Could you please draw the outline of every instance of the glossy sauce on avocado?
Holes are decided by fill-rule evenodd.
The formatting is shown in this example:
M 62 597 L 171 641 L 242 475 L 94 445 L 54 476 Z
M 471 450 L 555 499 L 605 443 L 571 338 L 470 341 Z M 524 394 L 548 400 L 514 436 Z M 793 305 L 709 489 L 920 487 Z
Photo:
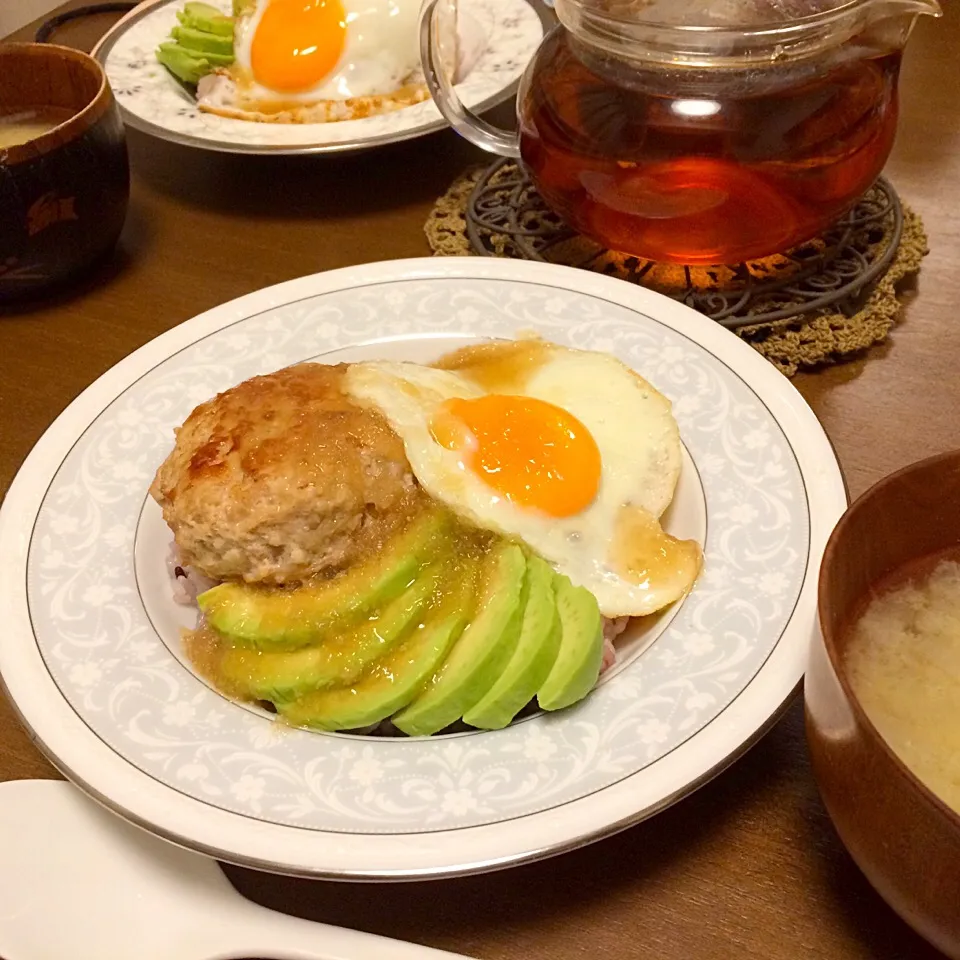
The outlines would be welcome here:
M 341 618 L 317 634 L 310 642 L 288 649 L 282 644 L 236 642 L 207 625 L 184 633 L 184 648 L 196 671 L 224 694 L 240 700 L 289 704 L 320 690 L 361 684 L 368 676 L 391 682 L 387 666 L 401 662 L 405 644 L 447 607 L 466 581 L 474 578 L 481 558 L 496 538 L 491 534 L 466 526 L 444 511 L 443 523 L 424 551 L 421 561 L 400 593 L 359 616 Z M 296 609 L 296 595 L 310 592 L 311 598 L 338 591 L 346 578 L 364 574 L 362 563 L 333 578 L 312 580 L 297 587 L 244 588 L 264 596 L 292 600 Z

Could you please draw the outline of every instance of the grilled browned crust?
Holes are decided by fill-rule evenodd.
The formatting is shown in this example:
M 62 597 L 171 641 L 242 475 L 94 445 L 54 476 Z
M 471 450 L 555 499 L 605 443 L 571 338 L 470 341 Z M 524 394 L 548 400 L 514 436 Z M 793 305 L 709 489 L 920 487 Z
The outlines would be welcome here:
M 344 367 L 305 363 L 246 381 L 197 407 L 176 432 L 176 446 L 158 471 L 150 490 L 174 534 L 182 562 L 215 579 L 236 579 L 273 584 L 296 582 L 343 568 L 376 548 L 420 506 L 421 497 L 399 439 L 379 412 L 357 408 L 341 390 Z

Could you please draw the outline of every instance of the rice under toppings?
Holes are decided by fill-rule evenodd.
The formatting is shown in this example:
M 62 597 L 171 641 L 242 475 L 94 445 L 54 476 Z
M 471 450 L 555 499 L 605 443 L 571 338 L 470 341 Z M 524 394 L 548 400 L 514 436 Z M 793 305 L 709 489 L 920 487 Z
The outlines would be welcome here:
M 171 543 L 170 550 L 166 561 L 168 572 L 172 582 L 172 592 L 174 601 L 179 605 L 188 606 L 194 606 L 198 595 L 206 590 L 216 586 L 218 582 L 199 574 L 190 567 L 181 564 L 179 553 L 175 544 Z

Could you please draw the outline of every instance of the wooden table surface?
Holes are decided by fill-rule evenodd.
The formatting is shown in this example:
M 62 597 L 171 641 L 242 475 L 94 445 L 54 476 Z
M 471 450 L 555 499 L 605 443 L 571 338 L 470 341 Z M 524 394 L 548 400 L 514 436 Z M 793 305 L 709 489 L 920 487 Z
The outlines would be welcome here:
M 764 740 L 725 774 L 666 812 L 614 838 L 559 858 L 497 874 L 444 882 L 389 886 L 299 882 L 227 868 L 240 891 L 271 907 L 494 960 L 655 957 L 659 960 L 741 957 L 762 960 L 924 960 L 939 957 L 885 906 L 848 857 L 833 831 L 811 777 L 798 701 Z M 96 377 L 150 338 L 208 308 L 268 284 L 338 266 L 429 253 L 421 228 L 434 200 L 460 171 L 482 155 L 449 132 L 351 159 L 230 157 L 191 151 L 129 132 L 133 199 L 119 254 L 99 275 L 57 302 L 0 316 L 0 495 L 25 456 L 60 410 Z M 946 0 L 946 17 L 920 23 L 904 67 L 900 137 L 888 172 L 904 198 L 925 218 L 932 250 L 890 341 L 856 361 L 795 378 L 835 444 L 853 496 L 907 462 L 959 445 L 956 414 L 960 406 L 960 269 L 960 0 Z M 58 776 L 28 740 L 5 703 L 0 703 L 0 779 Z M 87 49 L 115 18 L 104 15 L 62 29 L 57 41 Z

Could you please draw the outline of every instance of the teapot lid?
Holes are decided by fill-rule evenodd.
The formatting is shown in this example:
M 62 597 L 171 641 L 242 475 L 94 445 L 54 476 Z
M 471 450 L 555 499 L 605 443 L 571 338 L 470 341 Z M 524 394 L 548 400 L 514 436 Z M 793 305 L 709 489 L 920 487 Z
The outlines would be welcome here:
M 637 19 L 653 25 L 694 28 L 717 28 L 753 30 L 766 27 L 775 27 L 811 19 L 846 8 L 861 6 L 862 0 L 633 0 L 624 6 L 632 7 Z
M 901 21 L 892 41 L 901 47 L 917 14 L 939 12 L 937 0 L 555 0 L 555 10 L 562 23 L 582 39 L 617 56 L 669 64 L 698 66 L 763 64 L 807 56 L 843 43 L 865 30 L 871 22 L 905 12 L 912 16 L 894 18 Z

